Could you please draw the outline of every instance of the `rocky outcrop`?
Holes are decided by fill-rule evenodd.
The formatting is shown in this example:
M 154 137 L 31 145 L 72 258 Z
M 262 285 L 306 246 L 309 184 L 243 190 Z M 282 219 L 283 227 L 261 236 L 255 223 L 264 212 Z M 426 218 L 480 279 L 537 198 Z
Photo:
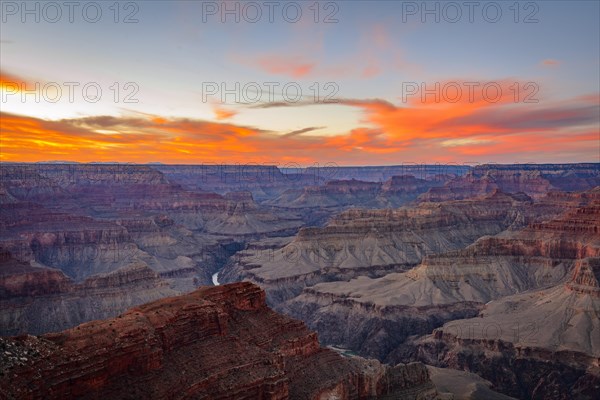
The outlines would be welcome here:
M 320 348 L 315 334 L 304 327 L 303 323 L 275 313 L 266 307 L 264 291 L 249 283 L 238 283 L 211 288 L 202 288 L 188 295 L 165 299 L 134 308 L 114 319 L 90 322 L 64 332 L 36 337 L 3 338 L 0 342 L 0 392 L 6 398 L 33 399 L 162 398 L 261 399 L 363 399 L 386 398 L 426 399 L 436 397 L 425 365 L 417 363 L 392 367 L 358 358 L 344 358 L 331 350 Z
M 431 366 L 427 366 L 432 380 L 441 398 L 451 400 L 515 400 L 515 398 L 497 392 L 491 389 L 492 383 L 483 379 L 477 375 L 469 372 L 445 368 L 439 368 Z
M 493 177 L 499 184 L 501 189 L 506 192 L 511 192 L 522 191 L 536 197 L 533 192 L 543 193 L 543 188 L 548 187 L 545 182 L 541 186 L 535 185 L 531 187 L 523 186 L 528 177 L 538 176 L 542 179 L 547 181 L 554 189 L 562 191 L 586 191 L 600 185 L 600 163 L 579 163 L 577 164 L 508 164 L 504 165 L 492 164 L 480 165 L 472 168 L 472 173 L 473 177 L 478 178 L 485 176 Z

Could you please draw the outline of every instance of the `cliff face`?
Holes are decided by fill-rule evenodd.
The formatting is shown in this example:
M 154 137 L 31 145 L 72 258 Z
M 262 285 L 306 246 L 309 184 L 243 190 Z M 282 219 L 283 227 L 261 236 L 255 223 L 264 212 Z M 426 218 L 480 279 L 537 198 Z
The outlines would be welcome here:
M 418 363 L 388 367 L 377 362 L 356 358 L 345 358 L 332 351 L 319 347 L 316 334 L 306 329 L 302 323 L 275 313 L 266 306 L 264 292 L 252 284 L 239 283 L 211 288 L 202 288 L 188 295 L 165 299 L 134 308 L 114 319 L 90 322 L 60 333 L 34 337 L 3 338 L 0 344 L 5 351 L 0 352 L 0 393 L 5 396 L 26 399 L 170 398 L 175 399 L 199 398 L 224 399 L 371 399 L 388 395 L 394 398 L 418 399 L 433 398 L 435 393 L 426 368 Z
M 378 182 L 362 181 L 354 179 L 348 180 L 331 180 L 319 186 L 309 186 L 302 188 L 295 188 L 287 190 L 278 197 L 265 203 L 281 208 L 304 209 L 314 208 L 335 210 L 342 209 L 349 206 L 356 207 L 381 208 L 398 207 L 414 200 L 421 194 L 433 187 L 442 186 L 450 177 L 440 176 L 432 177 L 428 180 L 417 178 L 411 175 L 392 176 L 392 177 L 384 182 Z
M 80 283 L 76 283 L 59 270 L 47 268 L 39 265 L 35 266 L 16 260 L 7 251 L 0 251 L 0 335 L 14 335 L 24 333 L 39 334 L 51 331 L 59 331 L 93 319 L 111 317 L 132 306 L 137 305 L 163 297 L 176 294 L 160 276 L 146 265 L 140 262 L 130 264 L 109 273 L 96 275 L 85 280 Z
M 393 272 L 381 277 L 359 276 L 346 280 L 336 279 L 309 285 L 296 295 L 277 305 L 277 309 L 303 320 L 313 329 L 318 331 L 323 342 L 354 350 L 361 354 L 392 362 L 410 360 L 410 336 L 427 334 L 447 321 L 475 317 L 488 302 L 529 290 L 555 285 L 569 278 L 574 270 L 581 271 L 571 286 L 576 288 L 577 282 L 591 282 L 596 278 L 593 272 L 580 264 L 581 260 L 591 257 L 600 257 L 600 241 L 597 233 L 600 226 L 600 199 L 593 190 L 580 198 L 582 204 L 549 221 L 533 223 L 522 229 L 505 231 L 495 236 L 484 236 L 465 248 L 425 256 L 419 265 L 405 272 Z M 460 232 L 460 225 L 455 223 L 454 232 Z M 260 282 L 269 290 L 271 282 Z M 477 215 L 471 210 L 469 215 Z
M 520 398 L 535 399 L 593 399 L 597 397 L 600 380 L 600 290 L 600 258 L 591 258 L 578 261 L 568 282 L 552 287 L 506 297 L 488 304 L 477 318 L 449 322 L 429 336 L 417 342 L 416 358 L 441 366 L 467 370 L 478 374 L 491 381 L 499 390 Z
M 153 167 L 162 173 L 171 181 L 193 191 L 203 191 L 224 194 L 231 192 L 247 191 L 251 193 L 254 198 L 260 201 L 275 198 L 286 190 L 297 187 L 319 184 L 327 178 L 327 174 L 294 168 L 285 174 L 278 168 L 272 165 L 220 165 L 207 164 L 203 165 L 162 165 Z
M 417 181 L 440 182 L 456 176 L 464 175 L 471 168 L 466 166 L 432 165 L 420 165 L 412 164 L 393 166 L 367 167 L 338 167 L 334 165 L 316 166 L 305 168 L 300 168 L 294 165 L 285 165 L 279 168 L 272 165 L 222 165 L 206 164 L 204 165 L 158 165 L 150 167 L 160 172 L 170 181 L 193 191 L 213 192 L 223 194 L 230 192 L 246 191 L 251 192 L 254 198 L 261 202 L 278 198 L 291 198 L 282 195 L 287 192 L 302 195 L 304 187 L 322 187 L 316 191 L 320 191 L 329 182 L 351 182 L 376 183 L 380 185 L 396 176 L 413 176 Z
M 348 180 L 353 179 L 371 182 L 385 182 L 395 176 L 411 175 L 419 179 L 435 179 L 440 176 L 461 176 L 467 173 L 472 167 L 464 165 L 430 165 L 410 163 L 406 163 L 401 165 L 383 166 L 342 167 L 332 165 L 328 165 L 321 167 L 309 167 L 303 172 L 307 175 L 320 176 L 327 180 Z

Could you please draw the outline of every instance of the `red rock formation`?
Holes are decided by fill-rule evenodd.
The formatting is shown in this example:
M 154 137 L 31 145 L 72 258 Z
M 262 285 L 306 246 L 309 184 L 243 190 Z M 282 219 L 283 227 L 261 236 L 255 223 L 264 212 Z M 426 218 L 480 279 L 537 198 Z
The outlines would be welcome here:
M 345 358 L 330 350 L 320 348 L 316 335 L 299 322 L 273 312 L 266 306 L 264 291 L 249 283 L 239 283 L 217 287 L 202 288 L 188 295 L 165 299 L 134 308 L 114 319 L 90 322 L 60 333 L 34 337 L 20 337 L 0 340 L 0 396 L 23 399 L 124 399 L 128 398 L 171 399 L 203 398 L 210 399 L 315 399 L 319 398 L 368 399 L 388 395 L 398 398 L 431 398 L 436 395 L 424 365 L 416 363 L 391 367 L 357 358 Z

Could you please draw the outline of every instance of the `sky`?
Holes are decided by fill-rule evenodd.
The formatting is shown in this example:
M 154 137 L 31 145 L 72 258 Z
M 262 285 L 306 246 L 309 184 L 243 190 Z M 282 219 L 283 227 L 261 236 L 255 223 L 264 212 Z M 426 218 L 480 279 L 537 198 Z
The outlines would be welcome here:
M 390 165 L 406 163 L 457 163 L 600 162 L 600 1 L 521 1 L 471 2 L 417 1 L 131 1 L 17 2 L 0 1 L 0 161 L 36 162 L 47 161 L 219 164 L 253 163 L 283 165 Z

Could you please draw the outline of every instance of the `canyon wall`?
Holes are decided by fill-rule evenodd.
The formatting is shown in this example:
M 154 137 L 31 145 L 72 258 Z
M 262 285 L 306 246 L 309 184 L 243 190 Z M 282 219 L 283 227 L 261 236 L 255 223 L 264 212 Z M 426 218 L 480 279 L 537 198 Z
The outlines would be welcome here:
M 238 283 L 224 286 L 199 289 L 188 295 L 164 299 L 132 309 L 110 320 L 90 322 L 66 331 L 39 337 L 25 336 L 0 339 L 0 394 L 8 398 L 31 399 L 165 398 L 178 399 L 200 398 L 221 399 L 369 399 L 382 398 L 433 399 L 437 395 L 424 364 L 415 363 L 390 367 L 373 360 L 345 358 L 333 351 L 320 347 L 315 333 L 310 331 L 300 322 L 273 312 L 266 305 L 264 292 L 252 284 Z

